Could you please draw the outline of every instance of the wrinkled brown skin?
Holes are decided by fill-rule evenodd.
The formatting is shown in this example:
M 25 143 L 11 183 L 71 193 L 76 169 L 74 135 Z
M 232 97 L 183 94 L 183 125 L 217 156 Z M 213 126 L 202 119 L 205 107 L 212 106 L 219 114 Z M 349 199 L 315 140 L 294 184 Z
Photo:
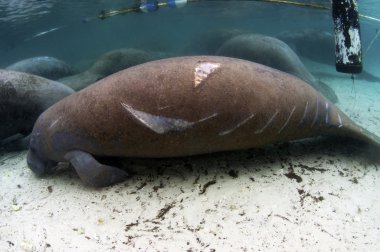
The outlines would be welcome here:
M 118 72 L 59 102 L 41 115 L 34 127 L 28 157 L 29 166 L 39 175 L 49 172 L 54 163 L 61 161 L 71 161 L 84 183 L 95 186 L 105 186 L 122 181 L 127 177 L 126 173 L 116 174 L 122 170 L 114 167 L 108 172 L 98 168 L 101 164 L 94 164 L 91 156 L 134 157 L 146 157 L 150 158 L 186 156 L 206 153 L 257 147 L 268 144 L 322 135 L 340 135 L 359 139 L 379 146 L 378 139 L 356 125 L 317 91 L 303 81 L 290 75 L 259 64 L 232 58 L 207 56 L 173 58 L 147 63 Z M 157 133 L 140 121 L 121 104 L 126 104 L 136 110 L 145 112 L 152 116 L 162 116 L 160 122 L 171 124 L 169 118 L 191 122 L 197 122 L 190 127 L 175 127 L 165 133 Z M 207 62 L 216 63 L 221 65 L 196 87 L 194 81 L 196 65 Z M 101 174 L 93 179 L 93 170 L 102 170 Z M 220 134 L 234 128 L 229 134 Z M 261 133 L 256 131 L 263 129 Z

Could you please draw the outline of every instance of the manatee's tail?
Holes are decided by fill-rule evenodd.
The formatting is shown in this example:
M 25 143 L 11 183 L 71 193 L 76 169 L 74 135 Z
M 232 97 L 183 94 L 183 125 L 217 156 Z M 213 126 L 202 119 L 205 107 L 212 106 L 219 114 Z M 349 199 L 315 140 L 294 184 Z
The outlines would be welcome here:
M 359 140 L 365 143 L 367 143 L 373 147 L 376 148 L 376 152 L 380 154 L 380 136 L 377 135 L 371 132 L 360 126 L 351 120 L 349 120 L 339 131 L 338 135 L 348 137 Z
M 380 153 L 380 137 L 367 130 L 363 128 L 360 130 L 362 130 L 361 133 L 362 133 L 359 140 L 362 140 L 367 142 L 375 147 L 379 150 L 379 155 Z
M 363 151 L 370 162 L 379 163 L 380 163 L 380 138 L 379 136 L 374 134 L 363 128 L 361 128 L 361 130 L 360 134 L 355 134 L 351 137 L 365 143 L 365 144 L 369 144 L 366 146 L 360 145 L 360 150 Z
M 336 106 L 332 106 L 330 112 L 329 116 L 325 118 L 327 118 L 329 123 L 327 128 L 325 132 L 327 135 L 344 137 L 347 138 L 356 139 L 362 142 L 367 143 L 376 148 L 377 151 L 380 155 L 380 135 L 377 135 L 369 131 L 358 124 L 351 119 L 342 111 Z

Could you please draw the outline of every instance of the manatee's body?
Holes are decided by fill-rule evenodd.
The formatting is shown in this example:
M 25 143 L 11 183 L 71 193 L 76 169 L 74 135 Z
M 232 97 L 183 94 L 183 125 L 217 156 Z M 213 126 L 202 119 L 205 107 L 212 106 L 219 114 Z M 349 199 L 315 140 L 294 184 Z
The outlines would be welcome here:
M 57 59 L 53 57 L 45 56 L 35 57 L 22 60 L 11 65 L 6 68 L 8 70 L 23 72 L 32 74 L 49 79 L 54 80 L 67 76 L 75 74 L 75 71 L 73 67 L 61 60 Z
M 334 91 L 327 85 L 317 80 L 307 69 L 293 50 L 284 42 L 273 37 L 257 34 L 243 34 L 234 37 L 226 41 L 217 51 L 217 55 L 233 57 L 248 60 L 268 66 L 288 73 L 297 76 L 318 90 L 333 102 L 336 103 L 338 99 Z
M 60 83 L 30 74 L 6 70 L 0 70 L 0 145 L 8 143 L 6 139 L 15 135 L 20 134 L 24 136 L 28 135 L 32 130 L 34 124 L 40 114 L 53 104 L 72 93 L 73 93 L 73 90 Z
M 38 174 L 45 174 L 58 161 L 69 161 L 75 168 L 82 180 L 91 185 L 103 186 L 124 180 L 128 176 L 123 170 L 98 163 L 92 156 L 145 157 L 150 158 L 183 156 L 256 147 L 268 144 L 322 135 L 341 135 L 360 139 L 371 142 L 374 136 L 366 134 L 329 101 L 309 85 L 293 76 L 259 64 L 233 58 L 206 56 L 196 56 L 165 59 L 144 64 L 118 72 L 61 101 L 42 114 L 37 121 L 33 130 L 28 158 L 29 167 Z
M 59 81 L 74 89 L 75 90 L 79 90 L 84 88 L 100 79 L 112 74 L 123 69 L 153 60 L 154 56 L 146 51 L 132 48 L 128 48 L 126 49 L 119 49 L 113 50 L 104 54 L 87 70 L 81 73 L 60 79 Z

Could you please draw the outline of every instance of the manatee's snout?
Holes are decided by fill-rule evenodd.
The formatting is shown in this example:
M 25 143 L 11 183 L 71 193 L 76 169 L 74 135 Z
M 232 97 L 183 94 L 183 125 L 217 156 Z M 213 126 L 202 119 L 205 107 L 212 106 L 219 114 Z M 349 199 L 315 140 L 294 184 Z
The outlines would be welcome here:
M 27 156 L 27 163 L 29 167 L 36 175 L 41 176 L 43 175 L 51 172 L 56 163 L 46 158 L 45 159 L 44 150 L 45 145 L 42 138 L 42 134 L 36 130 L 34 130 L 31 135 L 29 146 L 29 150 Z
M 47 173 L 48 171 L 47 165 L 37 156 L 34 150 L 30 149 L 29 150 L 27 156 L 27 163 L 29 167 L 33 172 L 39 176 L 41 176 Z

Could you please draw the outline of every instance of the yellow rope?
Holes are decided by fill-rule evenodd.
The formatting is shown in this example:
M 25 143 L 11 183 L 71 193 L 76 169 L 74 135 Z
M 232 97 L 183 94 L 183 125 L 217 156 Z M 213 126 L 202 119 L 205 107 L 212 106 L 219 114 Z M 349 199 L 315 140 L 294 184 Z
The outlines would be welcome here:
M 283 0 L 250 0 L 252 1 L 260 2 L 277 3 L 281 4 L 294 5 L 298 6 L 307 7 L 324 10 L 331 10 L 331 7 L 326 6 L 318 4 L 310 3 L 305 3 L 293 1 Z M 131 7 L 127 7 L 119 10 L 103 11 L 97 16 L 101 19 L 104 19 L 112 16 L 126 14 L 126 13 L 135 12 L 138 8 L 135 6 Z M 380 22 L 380 19 L 366 15 L 360 14 L 359 12 L 359 16 L 363 18 L 378 22 Z M 188 0 L 189 3 L 193 2 L 203 2 L 208 0 Z M 168 5 L 164 3 L 158 3 L 159 7 Z
M 320 9 L 327 10 L 331 10 L 331 8 L 326 6 L 321 5 L 312 3 L 305 3 L 292 1 L 282 0 L 255 0 L 253 1 L 263 2 L 278 3 L 291 5 L 295 5 L 299 6 L 315 8 Z
M 375 18 L 370 16 L 364 15 L 359 13 L 359 16 L 370 20 L 380 22 L 380 19 L 379 18 Z
M 264 2 L 279 3 L 284 4 L 301 6 L 308 7 L 325 10 L 331 10 L 331 7 L 321 5 L 317 4 L 309 3 L 305 3 L 292 1 L 282 0 L 254 0 L 252 1 Z M 380 19 L 359 13 L 359 15 L 360 17 L 374 21 L 380 22 Z

